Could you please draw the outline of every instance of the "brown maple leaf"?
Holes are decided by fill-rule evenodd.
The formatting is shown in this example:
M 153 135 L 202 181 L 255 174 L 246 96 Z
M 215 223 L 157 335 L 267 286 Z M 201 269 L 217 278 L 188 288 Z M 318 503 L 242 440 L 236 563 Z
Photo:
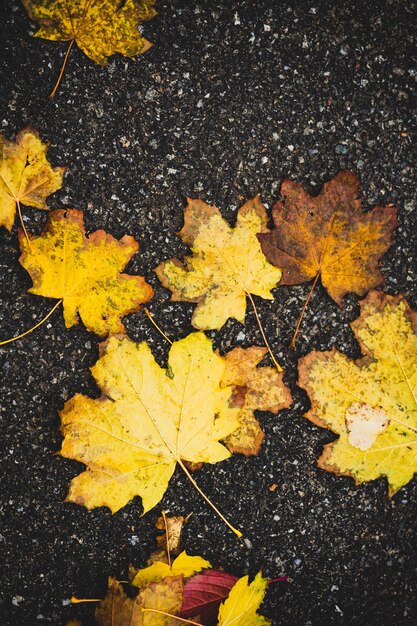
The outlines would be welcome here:
M 295 285 L 314 280 L 303 312 L 319 279 L 331 297 L 341 307 L 344 296 L 350 291 L 362 296 L 371 289 L 383 284 L 384 278 L 378 267 L 380 259 L 390 246 L 393 232 L 397 224 L 395 206 L 376 207 L 366 213 L 362 208 L 359 192 L 359 179 L 354 172 L 342 171 L 324 185 L 322 191 L 314 197 L 307 193 L 300 183 L 284 180 L 281 187 L 282 200 L 278 201 L 273 208 L 273 217 L 276 227 L 272 232 L 258 235 L 263 251 L 269 262 L 283 269 L 283 276 L 280 284 Z

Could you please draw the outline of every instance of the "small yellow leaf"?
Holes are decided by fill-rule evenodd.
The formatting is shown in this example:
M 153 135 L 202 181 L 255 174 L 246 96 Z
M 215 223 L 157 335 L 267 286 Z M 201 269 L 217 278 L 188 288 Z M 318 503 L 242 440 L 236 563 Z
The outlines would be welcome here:
M 120 318 L 125 315 L 139 310 L 141 305 L 152 297 L 153 289 L 141 276 L 131 276 L 120 273 L 138 249 L 138 244 L 131 236 L 124 236 L 119 242 L 103 230 L 96 231 L 87 238 L 85 234 L 82 212 L 75 210 L 57 210 L 50 214 L 47 226 L 39 237 L 30 236 L 30 244 L 23 233 L 19 231 L 19 239 L 22 255 L 19 260 L 22 265 L 29 273 L 33 281 L 33 286 L 28 292 L 41 296 L 63 300 L 65 325 L 69 328 L 78 322 L 79 316 L 88 330 L 102 336 L 111 333 L 123 333 L 124 327 Z
M 61 415 L 64 438 L 61 455 L 86 463 L 88 469 L 72 481 L 68 499 L 88 507 L 107 506 L 115 513 L 137 494 L 141 496 L 145 513 L 159 502 L 166 490 L 177 462 L 183 466 L 183 461 L 216 463 L 230 457 L 230 452 L 219 442 L 236 429 L 239 409 L 231 405 L 232 387 L 219 388 L 225 366 L 223 358 L 213 352 L 211 341 L 201 332 L 192 334 L 172 345 L 169 355 L 167 371 L 158 366 L 146 342 L 136 344 L 126 338 L 118 339 L 112 336 L 103 349 L 103 354 L 91 371 L 104 394 L 99 400 L 77 395 L 67 402 Z
M 5 140 L 0 134 L 0 225 L 11 231 L 15 218 L 17 203 L 43 210 L 47 210 L 46 198 L 51 194 L 61 188 L 65 167 L 52 168 L 46 157 L 47 147 L 40 139 L 36 130 L 26 129 L 17 134 L 15 142 Z
M 271 621 L 256 613 L 264 597 L 268 582 L 259 572 L 252 583 L 248 585 L 248 576 L 241 577 L 232 588 L 228 597 L 224 603 L 220 607 L 218 617 L 218 626 L 269 626 Z
M 318 425 L 329 428 L 340 436 L 336 441 L 325 446 L 324 451 L 319 460 L 319 466 L 331 472 L 352 476 L 358 484 L 386 475 L 389 485 L 389 495 L 393 494 L 404 485 L 410 481 L 417 469 L 417 313 L 412 311 L 402 296 L 392 297 L 373 290 L 361 303 L 361 316 L 351 324 L 365 357 L 354 362 L 335 350 L 328 352 L 312 352 L 299 361 L 300 386 L 306 389 L 313 405 L 306 417 Z
M 185 243 L 191 245 L 192 255 L 187 257 L 183 263 L 175 259 L 161 263 L 155 270 L 162 284 L 173 292 L 171 300 L 196 302 L 197 306 L 192 317 L 193 327 L 200 329 L 220 329 L 229 318 L 235 318 L 243 323 L 245 319 L 247 294 L 253 294 L 266 299 L 273 299 L 271 289 L 275 288 L 280 280 L 282 271 L 267 262 L 257 238 L 257 233 L 268 233 L 266 211 L 259 198 L 255 197 L 244 204 L 239 210 L 235 227 L 231 228 L 221 215 L 218 209 L 200 200 L 189 200 L 184 215 L 184 228 L 178 233 Z
M 173 561 L 171 568 L 167 563 L 159 562 L 154 563 L 148 567 L 139 570 L 135 576 L 131 584 L 140 588 L 152 582 L 156 582 L 168 576 L 178 576 L 182 575 L 185 579 L 189 577 L 203 569 L 212 567 L 210 562 L 199 556 L 188 556 L 185 550 Z
M 40 28 L 34 36 L 54 41 L 75 41 L 80 49 L 91 59 L 97 63 L 103 65 L 107 63 L 108 57 L 116 53 L 122 54 L 128 57 L 132 57 L 147 51 L 152 44 L 140 35 L 139 24 L 157 15 L 153 6 L 156 0 L 127 0 L 123 3 L 115 0 L 73 0 L 66 2 L 59 0 L 22 0 L 30 18 L 40 24 Z

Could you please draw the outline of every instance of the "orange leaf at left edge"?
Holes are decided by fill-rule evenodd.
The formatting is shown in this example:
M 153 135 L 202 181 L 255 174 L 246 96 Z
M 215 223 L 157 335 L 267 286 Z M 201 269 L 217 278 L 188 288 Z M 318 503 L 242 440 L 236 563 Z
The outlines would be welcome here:
M 323 286 L 335 302 L 341 307 L 345 295 L 350 291 L 362 296 L 371 289 L 383 284 L 384 279 L 379 269 L 379 260 L 391 244 L 392 234 L 397 224 L 396 209 L 393 205 L 377 207 L 365 212 L 362 207 L 359 192 L 359 180 L 355 172 L 341 171 L 330 181 L 326 183 L 320 193 L 313 197 L 305 191 L 300 183 L 284 180 L 281 187 L 282 200 L 278 201 L 273 208 L 273 217 L 276 228 L 271 232 L 258 235 L 264 253 L 269 262 L 283 270 L 281 285 L 297 285 L 319 277 Z
M 121 318 L 125 315 L 139 310 L 142 304 L 150 300 L 153 295 L 153 288 L 140 276 L 131 276 L 121 272 L 138 249 L 138 245 L 133 237 L 125 236 L 118 241 L 103 230 L 99 230 L 86 237 L 83 221 L 83 211 L 71 210 L 56 210 L 50 214 L 46 228 L 40 236 L 30 236 L 29 243 L 23 233 L 19 230 L 19 241 L 22 254 L 19 261 L 31 276 L 33 283 L 30 293 L 50 298 L 62 299 L 63 303 L 65 324 L 68 328 L 76 324 L 80 318 L 88 330 L 102 336 L 112 333 L 124 333 L 124 327 Z

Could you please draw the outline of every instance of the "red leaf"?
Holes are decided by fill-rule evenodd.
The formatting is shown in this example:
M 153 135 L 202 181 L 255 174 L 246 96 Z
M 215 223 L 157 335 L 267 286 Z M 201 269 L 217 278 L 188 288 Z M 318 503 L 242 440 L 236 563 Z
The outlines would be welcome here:
M 238 580 L 237 577 L 222 571 L 211 569 L 206 569 L 203 573 L 198 574 L 187 581 L 184 588 L 183 605 L 178 617 L 187 618 L 199 617 L 204 626 L 214 626 L 217 622 L 217 618 L 220 605 L 228 596 L 232 588 Z

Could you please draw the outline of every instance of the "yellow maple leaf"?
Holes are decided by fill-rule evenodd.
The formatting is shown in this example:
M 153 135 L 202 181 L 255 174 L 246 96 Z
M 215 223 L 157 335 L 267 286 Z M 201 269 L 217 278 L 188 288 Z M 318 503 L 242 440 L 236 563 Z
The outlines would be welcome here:
M 335 350 L 328 352 L 312 352 L 299 361 L 300 386 L 306 389 L 313 405 L 306 417 L 318 425 L 329 428 L 340 436 L 336 441 L 325 446 L 324 451 L 319 460 L 319 466 L 331 472 L 352 476 L 358 484 L 383 476 L 387 477 L 390 496 L 412 479 L 417 467 L 417 314 L 411 310 L 402 296 L 392 297 L 373 290 L 361 303 L 361 316 L 351 324 L 365 357 L 354 362 Z
M 121 3 L 119 0 L 54 0 L 22 0 L 30 18 L 40 24 L 40 29 L 35 33 L 35 37 L 41 38 L 53 41 L 66 41 L 70 42 L 60 76 L 51 96 L 56 92 L 70 50 L 74 42 L 91 59 L 98 64 L 106 65 L 110 56 L 117 53 L 132 58 L 149 50 L 152 44 L 140 34 L 139 25 L 155 16 L 156 12 L 154 8 L 155 0 L 127 0 Z
M 114 513 L 136 495 L 141 495 L 144 512 L 148 511 L 159 502 L 166 490 L 177 462 L 195 485 L 183 461 L 214 463 L 221 461 L 232 455 L 219 441 L 237 429 L 239 409 L 231 406 L 232 387 L 221 388 L 220 383 L 225 366 L 223 358 L 213 352 L 211 341 L 201 332 L 192 334 L 173 344 L 170 350 L 167 371 L 156 363 L 146 342 L 136 344 L 126 338 L 110 338 L 101 357 L 92 369 L 93 376 L 105 395 L 98 399 L 77 395 L 67 402 L 61 415 L 64 438 L 61 455 L 86 463 L 88 469 L 72 481 L 67 500 L 79 503 L 87 507 L 108 506 Z
M 182 576 L 178 577 L 167 577 L 163 581 L 151 583 L 141 590 L 137 596 L 133 598 L 126 595 L 121 584 L 117 582 L 115 578 L 110 578 L 108 591 L 104 600 L 100 602 L 95 612 L 95 618 L 99 626 L 167 626 L 171 618 L 159 613 L 159 610 L 172 615 L 178 612 L 181 607 L 183 595 L 183 587 Z M 143 609 L 151 609 L 144 613 Z
M 257 611 L 264 597 L 268 582 L 267 579 L 263 578 L 261 573 L 258 573 L 252 583 L 248 585 L 248 576 L 241 577 L 232 588 L 228 597 L 224 603 L 220 606 L 218 617 L 218 626 L 269 626 L 271 621 L 262 616 L 258 615 Z
M 33 281 L 33 286 L 28 292 L 41 296 L 58 299 L 63 302 L 65 325 L 70 327 L 77 323 L 79 315 L 87 329 L 101 336 L 125 331 L 120 318 L 128 313 L 139 310 L 141 304 L 148 301 L 154 295 L 151 287 L 141 276 L 130 276 L 121 272 L 139 247 L 133 237 L 125 236 L 118 241 L 101 229 L 86 237 L 83 222 L 83 212 L 76 210 L 56 210 L 50 214 L 46 228 L 39 237 L 29 236 L 29 240 L 19 231 L 19 240 L 22 254 L 19 260 L 22 265 L 29 273 Z
M 227 448 L 233 453 L 239 453 L 247 455 L 255 455 L 259 453 L 264 434 L 259 423 L 254 414 L 254 410 L 269 411 L 275 413 L 290 406 L 292 399 L 290 391 L 283 381 L 283 374 L 272 367 L 256 367 L 267 354 L 267 348 L 253 346 L 245 349 L 238 347 L 230 351 L 224 356 L 226 367 L 222 380 L 224 386 L 233 385 L 233 403 L 241 408 L 239 415 L 239 428 L 226 438 L 224 442 Z
M 244 323 L 246 309 L 246 297 L 252 294 L 267 299 L 274 299 L 270 291 L 277 286 L 282 274 L 281 270 L 267 262 L 257 238 L 257 233 L 268 233 L 266 211 L 258 196 L 243 204 L 238 213 L 236 226 L 232 229 L 221 215 L 218 209 L 200 200 L 189 200 L 184 215 L 184 226 L 178 234 L 191 248 L 193 255 L 186 257 L 184 264 L 176 259 L 161 263 L 155 270 L 162 284 L 172 291 L 172 300 L 195 302 L 197 306 L 192 317 L 192 323 L 195 328 L 204 330 L 221 328 L 229 318 L 234 318 Z
M 167 576 L 183 576 L 183 578 L 188 578 L 203 569 L 212 567 L 210 562 L 199 556 L 193 556 L 187 555 L 186 551 L 182 551 L 179 555 L 172 563 L 171 566 L 167 563 L 160 561 L 153 563 L 149 566 L 138 571 L 133 579 L 131 584 L 140 588 L 152 582 L 156 582 L 163 579 Z
M 151 45 L 140 33 L 138 26 L 144 21 L 150 19 L 157 14 L 153 6 L 156 0 L 127 0 L 122 3 L 118 0 L 74 0 L 62 2 L 62 0 L 23 0 L 24 5 L 31 19 L 39 23 L 41 27 L 35 34 L 36 37 L 54 41 L 75 41 L 80 49 L 91 59 L 97 63 L 103 65 L 107 63 L 108 57 L 116 53 L 122 54 L 131 58 L 148 50 Z
M 46 157 L 47 147 L 40 139 L 37 131 L 30 129 L 25 129 L 18 134 L 15 141 L 9 141 L 0 136 L 0 224 L 10 231 L 13 225 L 17 206 L 20 214 L 20 204 L 44 210 L 49 210 L 45 200 L 49 195 L 61 188 L 65 167 L 52 168 Z

